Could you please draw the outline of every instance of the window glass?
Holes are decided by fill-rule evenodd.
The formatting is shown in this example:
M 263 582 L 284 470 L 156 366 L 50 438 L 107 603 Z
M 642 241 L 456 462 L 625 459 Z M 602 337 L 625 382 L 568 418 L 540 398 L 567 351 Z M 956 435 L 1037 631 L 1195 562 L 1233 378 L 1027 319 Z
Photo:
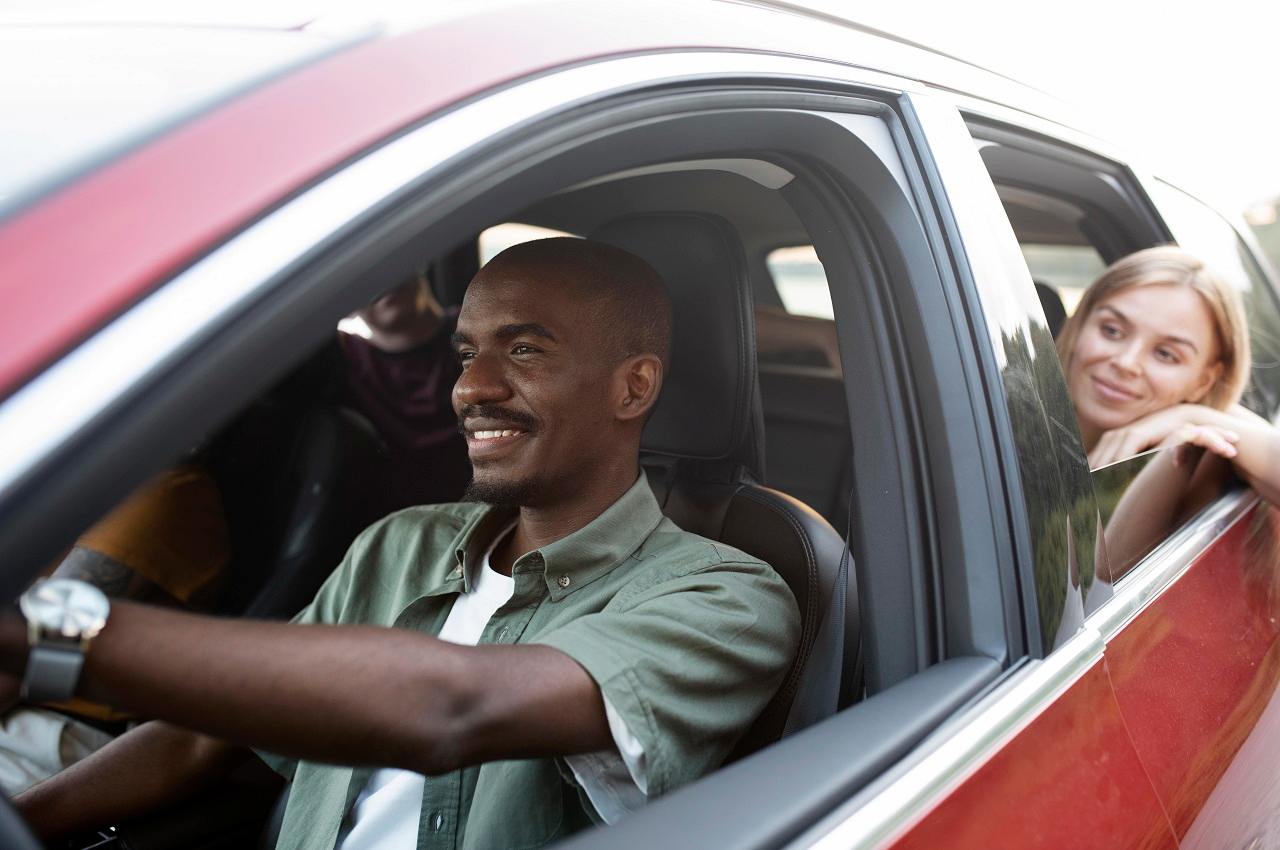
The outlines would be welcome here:
M 768 269 L 786 311 L 790 314 L 832 320 L 834 313 L 825 271 L 812 245 L 804 245 L 779 248 L 769 252 L 766 259 Z
M 485 229 L 480 235 L 478 240 L 481 266 L 488 263 L 492 258 L 506 249 L 520 243 L 546 238 L 575 236 L 569 233 L 544 227 L 513 222 L 506 222 Z
M 1091 245 L 1069 245 L 1021 243 L 1022 252 L 1034 281 L 1054 288 L 1060 298 L 1067 315 L 1072 314 L 1084 291 L 1105 268 L 1105 263 Z
M 1153 186 L 1153 196 L 1179 244 L 1202 259 L 1240 289 L 1248 319 L 1253 367 L 1251 380 L 1242 400 L 1242 404 L 1259 413 L 1272 417 L 1280 406 L 1280 306 L 1267 278 L 1251 253 L 1229 222 L 1216 212 L 1191 196 L 1157 180 Z

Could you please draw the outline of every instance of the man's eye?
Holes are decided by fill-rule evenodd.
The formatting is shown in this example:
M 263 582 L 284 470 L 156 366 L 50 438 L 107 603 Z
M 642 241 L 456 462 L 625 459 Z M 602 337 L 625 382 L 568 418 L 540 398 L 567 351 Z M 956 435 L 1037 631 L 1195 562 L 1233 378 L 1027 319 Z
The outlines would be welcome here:
M 475 354 L 473 351 L 465 350 L 461 350 L 456 353 L 459 361 L 464 364 L 468 362 L 474 358 Z
M 521 343 L 517 343 L 512 347 L 511 352 L 514 355 L 520 355 L 536 353 L 537 349 L 529 345 Z

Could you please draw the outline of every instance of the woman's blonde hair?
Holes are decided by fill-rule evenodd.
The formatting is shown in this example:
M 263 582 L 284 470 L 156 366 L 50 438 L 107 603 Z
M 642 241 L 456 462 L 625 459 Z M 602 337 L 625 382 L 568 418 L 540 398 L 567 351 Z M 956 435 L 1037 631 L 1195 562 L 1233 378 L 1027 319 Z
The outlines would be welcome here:
M 1064 370 L 1069 371 L 1073 351 L 1081 328 L 1100 302 L 1112 294 L 1131 287 L 1165 284 L 1191 287 L 1202 297 L 1209 308 L 1216 330 L 1220 375 L 1199 403 L 1224 411 L 1238 402 L 1249 379 L 1250 355 L 1247 324 L 1242 302 L 1238 291 L 1196 257 L 1173 245 L 1145 249 L 1125 256 L 1108 267 L 1086 290 L 1076 310 L 1064 325 L 1057 339 L 1056 345 Z

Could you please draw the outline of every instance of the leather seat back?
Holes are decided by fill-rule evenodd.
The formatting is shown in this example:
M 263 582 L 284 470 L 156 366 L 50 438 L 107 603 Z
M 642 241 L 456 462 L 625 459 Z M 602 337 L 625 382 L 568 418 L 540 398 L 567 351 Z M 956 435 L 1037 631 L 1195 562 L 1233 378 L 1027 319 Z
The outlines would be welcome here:
M 366 495 L 376 492 L 376 481 L 366 480 L 384 450 L 371 425 L 359 414 L 325 401 L 298 405 L 284 395 L 261 400 L 222 433 L 210 448 L 210 465 L 224 495 L 232 541 L 231 576 L 219 605 L 220 612 L 266 618 L 289 618 L 309 602 L 359 532 L 378 517 L 379 509 Z
M 843 540 L 819 514 L 793 497 L 758 484 L 765 466 L 761 402 L 756 370 L 753 310 L 743 249 L 734 229 L 715 215 L 689 214 L 635 215 L 606 224 L 591 237 L 618 246 L 647 260 L 665 280 L 673 306 L 673 336 L 670 362 L 661 396 L 642 438 L 642 459 L 664 513 L 683 529 L 733 546 L 770 563 L 789 585 L 802 614 L 802 635 L 797 654 L 775 696 L 741 740 L 732 758 L 739 758 L 779 738 L 787 727 L 797 728 L 834 710 L 836 705 L 817 705 L 831 689 L 815 686 L 842 673 L 810 658 L 823 613 L 827 610 L 843 549 Z M 811 659 L 820 665 L 805 676 Z

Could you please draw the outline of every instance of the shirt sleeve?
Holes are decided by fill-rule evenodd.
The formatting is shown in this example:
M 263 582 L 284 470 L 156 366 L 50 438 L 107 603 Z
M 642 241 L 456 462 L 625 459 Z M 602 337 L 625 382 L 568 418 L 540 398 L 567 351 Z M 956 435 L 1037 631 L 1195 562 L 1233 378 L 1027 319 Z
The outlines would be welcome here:
M 603 701 L 609 726 L 617 749 L 567 756 L 564 760 L 603 821 L 612 825 L 625 815 L 641 809 L 647 801 L 647 766 L 642 744 L 631 733 L 622 717 L 606 697 Z
M 191 603 L 210 595 L 225 577 L 230 561 L 230 536 L 217 485 L 209 474 L 196 465 L 183 465 L 163 472 L 146 483 L 80 537 L 77 544 L 118 561 L 158 586 L 172 597 L 184 603 Z
M 756 563 L 717 564 L 616 597 L 600 612 L 582 616 L 537 639 L 568 654 L 587 670 L 643 750 L 648 797 L 657 797 L 718 767 L 772 696 L 794 656 L 799 641 L 800 623 L 795 601 L 782 579 L 766 564 Z

